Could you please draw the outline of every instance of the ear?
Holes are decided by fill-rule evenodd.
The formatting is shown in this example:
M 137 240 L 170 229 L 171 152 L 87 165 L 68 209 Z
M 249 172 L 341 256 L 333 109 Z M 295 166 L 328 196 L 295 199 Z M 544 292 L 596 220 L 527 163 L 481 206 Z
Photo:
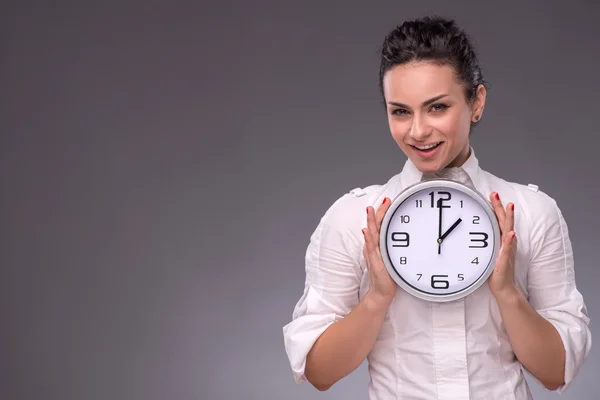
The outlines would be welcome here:
M 483 84 L 480 84 L 477 89 L 475 96 L 472 103 L 471 110 L 472 112 L 471 121 L 475 123 L 481 120 L 485 105 L 487 92 Z

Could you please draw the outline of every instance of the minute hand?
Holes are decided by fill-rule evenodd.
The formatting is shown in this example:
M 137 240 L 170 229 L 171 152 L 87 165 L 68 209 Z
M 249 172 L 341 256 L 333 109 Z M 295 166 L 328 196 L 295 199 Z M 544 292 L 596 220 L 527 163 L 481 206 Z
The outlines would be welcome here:
M 440 236 L 439 241 L 440 243 L 462 222 L 462 219 L 460 217 L 444 234 Z

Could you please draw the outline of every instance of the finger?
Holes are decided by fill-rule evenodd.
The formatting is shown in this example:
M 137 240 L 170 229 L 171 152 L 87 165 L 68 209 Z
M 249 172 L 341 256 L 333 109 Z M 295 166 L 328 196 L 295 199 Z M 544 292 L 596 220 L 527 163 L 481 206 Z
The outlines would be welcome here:
M 391 204 L 391 200 L 387 197 L 385 197 L 382 202 L 380 206 L 377 210 L 375 219 L 376 221 L 376 225 L 378 232 L 379 232 L 383 220 L 388 209 L 390 208 Z
M 511 252 L 511 248 L 512 236 L 514 236 L 514 232 L 509 232 L 505 235 L 503 235 L 499 252 L 496 263 L 496 267 L 503 270 L 507 266 L 510 259 Z
M 503 233 L 505 232 L 504 230 L 505 220 L 506 214 L 501 201 L 497 192 L 492 192 L 490 195 L 490 200 L 493 208 L 498 219 L 499 224 Z
M 366 208 L 367 216 L 367 228 L 365 232 L 368 245 L 368 250 L 370 254 L 374 249 L 375 239 L 377 228 L 376 230 L 376 225 L 374 213 L 374 209 L 371 205 Z
M 363 228 L 362 231 L 364 236 L 365 242 L 365 244 L 363 248 L 363 255 L 367 265 L 367 268 L 370 269 L 371 261 L 370 262 L 372 251 L 372 241 L 370 237 L 370 235 L 367 228 Z
M 514 230 L 514 203 L 508 203 L 506 209 L 506 215 L 504 223 L 504 230 L 505 232 L 509 232 Z
M 380 254 L 378 250 L 377 242 L 373 240 L 373 236 L 370 233 L 369 228 L 363 228 L 362 231 L 365 238 L 365 245 L 363 248 L 363 255 L 365 259 L 367 265 L 367 269 L 371 270 L 373 263 L 377 258 Z
M 376 217 L 376 213 L 375 209 L 371 206 L 367 207 L 367 224 L 369 232 L 371 238 L 373 243 L 376 243 L 379 233 L 379 229 L 377 225 Z
M 363 255 L 366 261 L 368 261 L 368 241 L 367 232 L 367 228 L 363 228 L 362 231 L 365 242 L 364 246 L 363 247 Z
M 364 253 L 366 259 L 371 250 L 371 245 L 370 234 L 368 228 L 363 228 L 362 231 L 365 243 L 364 248 Z
M 517 248 L 517 239 L 515 231 L 513 229 L 512 234 L 512 238 L 510 244 L 510 257 L 514 257 L 516 256 Z

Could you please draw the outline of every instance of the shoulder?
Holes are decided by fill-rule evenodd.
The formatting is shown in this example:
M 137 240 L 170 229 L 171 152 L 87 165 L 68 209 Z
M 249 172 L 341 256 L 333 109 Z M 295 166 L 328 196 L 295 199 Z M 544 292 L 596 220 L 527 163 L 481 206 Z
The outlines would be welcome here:
M 356 187 L 344 193 L 337 197 L 327 210 L 324 217 L 330 223 L 340 227 L 351 225 L 359 225 L 365 220 L 366 212 L 366 207 L 370 205 L 374 205 L 374 203 L 386 186 L 385 184 L 374 184 L 362 187 Z
M 485 174 L 492 190 L 499 193 L 501 201 L 505 205 L 509 202 L 514 203 L 517 211 L 528 220 L 528 224 L 531 228 L 550 225 L 559 221 L 562 217 L 560 209 L 555 198 L 536 184 L 532 183 L 525 183 L 506 180 L 484 171 Z
M 366 227 L 366 207 L 372 204 L 385 185 L 372 185 L 364 187 L 356 187 L 340 195 L 329 205 L 311 236 L 310 247 L 318 249 L 317 254 L 325 249 L 336 249 L 337 257 L 341 257 L 340 252 L 352 256 L 358 265 L 364 240 L 361 229 Z
M 494 175 L 488 172 L 483 171 L 489 183 L 492 190 L 497 192 L 504 197 L 503 204 L 508 201 L 516 203 L 518 202 L 522 205 L 531 207 L 533 211 L 544 212 L 549 210 L 553 210 L 556 206 L 556 200 L 536 184 L 532 183 L 525 183 L 513 181 L 509 181 Z
M 356 187 L 340 195 L 330 204 L 321 218 L 316 231 L 322 231 L 327 237 L 347 237 L 351 238 L 358 243 L 362 241 L 362 236 L 361 229 L 366 227 L 366 207 L 370 205 L 376 206 L 375 202 L 379 195 L 387 185 L 374 184 L 368 186 L 360 187 Z

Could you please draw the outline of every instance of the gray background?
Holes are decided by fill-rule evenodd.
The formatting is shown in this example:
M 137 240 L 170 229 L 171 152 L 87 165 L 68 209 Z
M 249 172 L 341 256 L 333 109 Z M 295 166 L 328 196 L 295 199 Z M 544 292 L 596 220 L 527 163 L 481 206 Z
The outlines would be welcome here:
M 325 393 L 294 383 L 284 350 L 281 327 L 289 321 L 304 284 L 304 253 L 311 233 L 328 206 L 350 188 L 384 182 L 400 171 L 405 158 L 390 136 L 377 89 L 378 48 L 385 34 L 403 20 L 431 13 L 454 17 L 474 38 L 490 88 L 485 115 L 471 142 L 484 168 L 508 180 L 537 184 L 559 202 L 569 225 L 576 258 L 576 278 L 590 311 L 593 330 L 600 315 L 597 203 L 600 198 L 598 156 L 600 6 L 593 1 L 550 2 L 414 2 L 302 1 L 185 3 L 143 1 L 96 4 L 21 1 L 2 4 L 0 11 L 0 106 L 1 252 L 0 398 L 9 400 L 120 399 L 365 399 L 368 388 L 365 364 Z M 599 392 L 600 352 L 596 346 L 564 399 L 596 399 Z M 535 399 L 557 398 L 534 384 Z

